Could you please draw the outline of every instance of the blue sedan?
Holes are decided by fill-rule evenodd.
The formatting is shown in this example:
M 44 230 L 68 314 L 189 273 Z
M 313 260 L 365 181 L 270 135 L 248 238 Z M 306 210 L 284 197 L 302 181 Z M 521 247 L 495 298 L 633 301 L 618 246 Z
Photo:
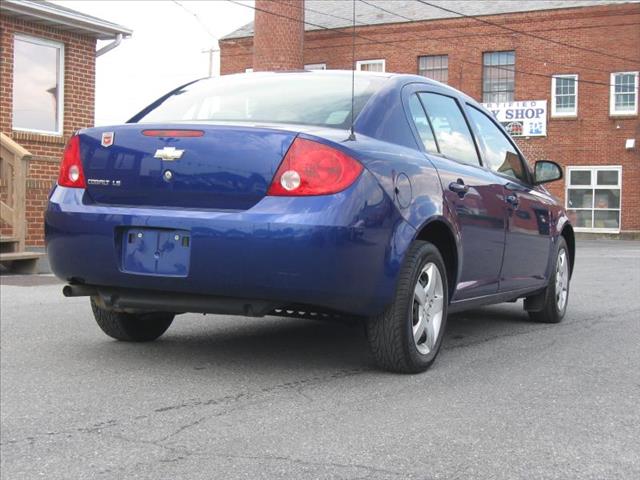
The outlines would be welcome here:
M 255 316 L 274 315 L 310 318 L 348 317 L 365 320 L 373 356 L 380 367 L 397 372 L 421 372 L 433 363 L 441 346 L 448 313 L 521 298 L 533 321 L 556 323 L 565 315 L 575 252 L 574 233 L 562 206 L 541 184 L 562 178 L 562 169 L 552 161 L 538 161 L 532 170 L 515 143 L 491 114 L 469 96 L 419 76 L 364 73 L 347 71 L 242 74 L 196 81 L 169 92 L 122 125 L 84 129 L 72 136 L 65 151 L 57 184 L 52 190 L 45 219 L 47 249 L 53 273 L 66 281 L 65 296 L 89 296 L 96 322 L 107 335 L 122 341 L 150 341 L 165 333 L 177 313 L 193 312 Z

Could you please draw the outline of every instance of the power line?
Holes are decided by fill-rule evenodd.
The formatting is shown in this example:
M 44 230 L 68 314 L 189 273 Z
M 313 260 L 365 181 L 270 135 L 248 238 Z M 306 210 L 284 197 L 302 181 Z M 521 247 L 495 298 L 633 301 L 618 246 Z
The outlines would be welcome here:
M 420 42 L 429 41 L 438 41 L 452 39 L 469 38 L 502 35 L 508 35 L 508 33 L 469 33 L 465 34 L 455 33 L 457 34 L 435 37 L 431 36 L 427 38 L 410 37 L 409 39 L 404 38 L 399 40 L 388 40 L 384 43 L 390 44 L 399 43 L 405 43 L 408 41 Z M 620 27 L 640 25 L 638 21 L 603 25 L 589 25 L 569 27 L 534 30 L 540 32 L 542 31 L 547 32 L 566 31 Z M 351 47 L 351 43 L 345 43 L 341 44 L 322 45 L 312 46 L 306 46 L 304 50 L 320 50 L 330 48 L 342 48 Z M 580 65 L 576 65 L 576 67 L 586 69 L 608 73 L 610 70 L 597 69 Z M 534 59 L 540 62 L 553 63 L 557 63 L 546 59 L 542 60 L 532 57 L 524 55 L 521 52 L 519 55 Z M 356 45 L 363 46 L 380 43 L 379 42 L 361 42 Z M 227 56 L 236 56 L 250 55 L 249 54 L 231 54 Z M 560 65 L 571 66 L 571 65 L 559 63 Z M 341 36 L 345 36 L 348 34 L 343 32 Z M 338 27 L 342 29 L 348 27 Z M 245 45 L 241 45 L 246 49 Z
M 519 57 L 528 58 L 541 63 L 549 63 L 571 68 L 580 68 L 588 70 L 606 73 L 609 73 L 609 70 L 586 66 L 570 64 L 547 59 L 542 60 L 538 58 L 519 52 Z M 389 14 L 395 15 L 399 17 L 413 22 L 415 20 L 405 16 L 392 12 L 377 5 L 368 2 L 364 0 L 359 0 L 359 1 Z M 464 35 L 453 35 L 446 37 L 427 38 L 430 40 L 438 41 L 439 39 L 450 38 L 462 38 Z M 480 48 L 476 47 L 476 51 L 482 51 Z M 482 34 L 486 36 L 491 34 Z
M 489 25 L 493 26 L 519 34 L 545 41 L 562 46 L 598 54 L 613 58 L 631 62 L 636 62 L 637 60 L 630 59 L 625 57 L 619 56 L 601 51 L 567 43 L 519 30 L 494 22 L 476 17 L 467 15 L 457 11 L 428 2 L 424 0 L 415 0 L 420 3 L 447 12 L 455 14 L 461 17 L 470 19 Z
M 207 33 L 213 38 L 217 41 L 218 40 L 217 36 L 213 33 L 199 16 L 199 15 L 194 12 L 193 12 L 186 7 L 180 2 L 176 0 L 172 0 L 174 4 L 175 4 L 180 7 L 186 12 L 195 18 L 196 20 Z
M 384 12 L 406 20 L 412 22 L 416 21 L 416 20 L 399 14 L 395 12 L 390 11 L 379 6 L 368 2 L 364 0 L 359 0 L 360 2 Z
M 241 3 L 236 0 L 226 0 L 229 2 L 236 4 L 261 12 L 307 25 L 313 26 L 322 30 L 335 32 L 335 29 L 322 25 L 309 22 L 261 8 Z M 553 79 L 553 75 L 544 74 L 531 72 L 513 68 L 505 68 L 498 66 L 492 66 L 492 68 L 503 70 L 512 71 L 515 73 L 520 73 L 526 75 L 538 76 Z M 399 47 L 387 41 L 380 41 L 358 34 L 356 36 L 376 44 L 385 45 L 398 49 Z M 590 80 L 578 79 L 575 83 L 581 83 L 597 85 L 610 87 L 609 83 L 594 81 Z M 474 62 L 467 60 L 461 60 L 465 63 L 484 66 L 482 63 Z M 539 60 L 542 62 L 546 60 Z
M 311 8 L 307 6 L 302 7 L 295 3 L 290 5 L 300 10 L 304 9 L 305 12 L 310 12 L 349 22 L 350 23 L 354 21 L 348 18 L 317 10 Z M 367 23 L 355 20 L 355 24 L 356 23 L 363 26 L 369 25 Z M 279 0 L 268 0 L 271 2 L 276 2 Z

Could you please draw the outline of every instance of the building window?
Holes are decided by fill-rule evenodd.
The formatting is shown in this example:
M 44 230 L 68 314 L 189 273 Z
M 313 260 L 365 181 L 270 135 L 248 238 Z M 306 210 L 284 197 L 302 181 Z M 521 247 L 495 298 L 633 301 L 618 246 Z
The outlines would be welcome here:
M 611 74 L 610 115 L 634 115 L 638 113 L 638 72 L 620 72 Z
M 552 78 L 552 89 L 551 116 L 556 117 L 577 116 L 578 92 L 578 75 L 573 74 L 571 75 L 554 75 Z
M 445 84 L 448 82 L 448 55 L 431 55 L 429 56 L 422 56 L 418 57 L 418 74 Z
M 310 71 L 315 70 L 326 70 L 326 64 L 324 63 L 318 63 L 316 64 L 307 64 L 304 66 L 304 70 Z
M 493 103 L 510 102 L 514 101 L 515 83 L 515 51 L 503 51 L 501 52 L 485 52 L 483 55 L 483 103 Z
M 15 35 L 14 40 L 13 88 L 13 129 L 50 134 L 62 134 L 63 116 L 64 44 L 37 38 L 20 35 Z
M 360 60 L 356 62 L 356 70 L 361 71 L 381 72 L 385 72 L 385 59 L 377 59 L 375 60 Z
M 566 207 L 575 227 L 576 231 L 589 231 L 618 232 L 620 228 L 621 194 L 621 167 L 608 167 L 568 167 L 568 175 L 566 197 Z

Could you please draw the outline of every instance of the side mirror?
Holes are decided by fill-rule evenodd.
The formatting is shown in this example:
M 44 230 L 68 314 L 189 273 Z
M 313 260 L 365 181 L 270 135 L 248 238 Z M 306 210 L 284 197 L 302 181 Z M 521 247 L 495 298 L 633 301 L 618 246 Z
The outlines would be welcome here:
M 534 184 L 537 185 L 554 181 L 562 179 L 563 175 L 562 168 L 555 162 L 547 160 L 540 160 L 535 163 L 534 174 Z

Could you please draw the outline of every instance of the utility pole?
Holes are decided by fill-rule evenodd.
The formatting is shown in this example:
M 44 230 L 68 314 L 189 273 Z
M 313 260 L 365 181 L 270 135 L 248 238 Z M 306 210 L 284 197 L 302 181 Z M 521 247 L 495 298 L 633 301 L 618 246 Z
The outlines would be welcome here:
M 213 76 L 213 65 L 214 53 L 216 52 L 220 52 L 219 48 L 215 46 L 213 46 L 209 48 L 201 51 L 203 52 L 201 53 L 208 53 L 209 58 L 208 61 L 208 76 L 211 77 Z

